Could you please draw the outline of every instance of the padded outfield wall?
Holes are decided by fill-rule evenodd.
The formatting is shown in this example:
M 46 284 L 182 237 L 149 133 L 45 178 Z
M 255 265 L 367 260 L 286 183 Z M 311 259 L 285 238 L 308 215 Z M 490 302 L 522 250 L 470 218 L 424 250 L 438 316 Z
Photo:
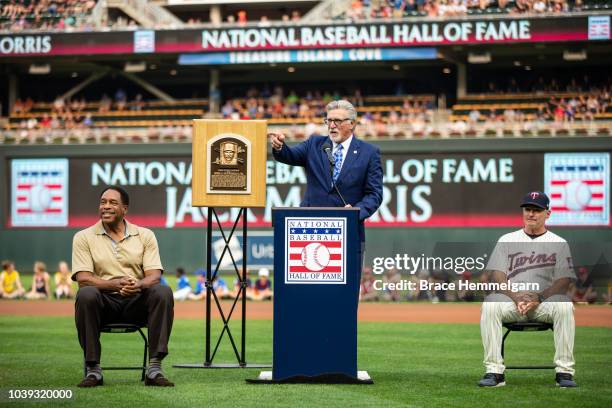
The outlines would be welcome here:
M 524 192 L 543 189 L 553 197 L 550 228 L 570 241 L 577 265 L 608 264 L 612 257 L 612 232 L 610 226 L 610 154 L 612 138 L 503 139 L 376 141 L 381 148 L 385 181 L 383 206 L 368 223 L 366 265 L 375 257 L 392 257 L 397 254 L 432 255 L 451 243 L 461 243 L 454 251 L 478 243 L 490 245 L 502 234 L 519 228 L 521 224 L 519 203 Z M 109 183 L 124 185 L 131 194 L 129 220 L 153 228 L 158 238 L 164 265 L 169 272 L 181 265 L 191 271 L 204 264 L 205 211 L 190 206 L 191 167 L 191 144 L 150 144 L 110 145 L 76 145 L 0 146 L 2 188 L 0 194 L 2 221 L 0 228 L 0 258 L 14 259 L 20 271 L 31 271 L 34 260 L 44 260 L 52 272 L 59 260 L 70 260 L 72 237 L 76 231 L 96 222 L 98 195 L 102 186 Z M 271 257 L 270 214 L 272 206 L 297 206 L 305 188 L 304 170 L 277 164 L 268 156 L 267 169 L 267 208 L 250 212 L 251 247 L 248 255 L 251 265 L 269 265 Z M 220 218 L 227 226 L 232 214 L 220 209 Z

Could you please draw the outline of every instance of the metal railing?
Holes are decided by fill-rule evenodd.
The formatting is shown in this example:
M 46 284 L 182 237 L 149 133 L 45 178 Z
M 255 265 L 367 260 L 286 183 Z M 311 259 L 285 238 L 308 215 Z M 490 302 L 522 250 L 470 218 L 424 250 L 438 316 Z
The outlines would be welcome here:
M 581 121 L 572 123 L 556 123 L 552 122 L 540 123 L 480 123 L 460 129 L 456 128 L 456 123 L 426 123 L 387 125 L 377 131 L 369 131 L 366 125 L 358 125 L 356 132 L 361 138 L 373 140 L 432 138 L 450 139 L 455 138 L 507 138 L 522 137 L 526 138 L 541 137 L 577 137 L 612 136 L 612 121 Z M 163 126 L 165 127 L 113 128 L 102 128 L 98 127 L 67 129 L 21 129 L 0 131 L 0 144 L 71 144 L 94 143 L 163 143 L 182 142 L 191 143 L 192 133 L 192 126 Z M 288 124 L 272 124 L 267 126 L 270 131 L 283 132 L 292 140 L 301 140 L 313 134 L 325 134 L 326 130 L 321 124 L 292 125 Z

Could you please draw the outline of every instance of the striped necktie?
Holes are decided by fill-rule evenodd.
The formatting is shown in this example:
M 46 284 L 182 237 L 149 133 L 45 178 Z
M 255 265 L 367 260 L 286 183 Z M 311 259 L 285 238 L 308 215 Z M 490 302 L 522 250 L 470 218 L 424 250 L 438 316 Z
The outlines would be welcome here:
M 342 154 L 343 146 L 341 143 L 337 148 L 334 154 L 334 162 L 333 179 L 334 184 L 337 180 L 340 174 L 342 165 Z

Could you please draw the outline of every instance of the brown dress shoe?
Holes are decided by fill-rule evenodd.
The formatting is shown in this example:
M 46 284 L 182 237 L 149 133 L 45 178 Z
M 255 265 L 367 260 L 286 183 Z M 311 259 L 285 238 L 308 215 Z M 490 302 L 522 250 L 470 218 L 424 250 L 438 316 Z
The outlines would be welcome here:
M 149 386 L 170 387 L 174 387 L 174 383 L 171 382 L 165 377 L 160 373 L 159 373 L 152 379 L 147 376 L 145 378 L 145 386 Z
M 98 379 L 94 376 L 86 376 L 78 385 L 77 383 L 77 387 L 86 388 L 94 387 L 103 385 L 103 378 Z

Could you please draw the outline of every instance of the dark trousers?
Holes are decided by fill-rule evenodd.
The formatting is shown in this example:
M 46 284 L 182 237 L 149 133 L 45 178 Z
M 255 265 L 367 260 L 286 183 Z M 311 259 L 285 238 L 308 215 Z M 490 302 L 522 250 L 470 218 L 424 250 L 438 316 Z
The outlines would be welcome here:
M 111 323 L 128 323 L 148 325 L 149 355 L 161 359 L 168 354 L 168 343 L 172 327 L 174 314 L 174 303 L 172 291 L 169 287 L 157 284 L 147 289 L 143 289 L 141 293 L 132 297 L 124 297 L 118 294 L 109 294 L 101 291 L 95 287 L 89 286 L 81 288 L 77 293 L 75 307 L 75 319 L 79 341 L 84 353 L 85 360 L 88 364 L 99 363 L 101 354 L 100 331 L 103 325 Z

